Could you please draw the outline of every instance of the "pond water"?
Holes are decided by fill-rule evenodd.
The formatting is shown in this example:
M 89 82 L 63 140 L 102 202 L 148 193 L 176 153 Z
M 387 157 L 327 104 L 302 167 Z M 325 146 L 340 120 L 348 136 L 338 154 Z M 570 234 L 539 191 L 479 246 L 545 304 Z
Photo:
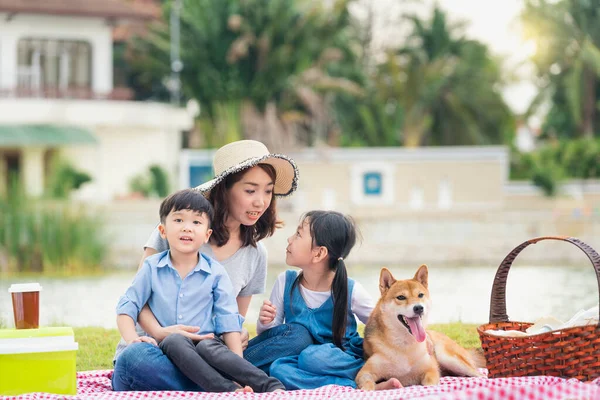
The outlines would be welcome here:
M 127 271 L 99 277 L 62 279 L 54 278 L 27 278 L 1 279 L 0 284 L 0 321 L 13 328 L 13 320 L 11 299 L 8 289 L 11 283 L 38 281 L 42 284 L 40 319 L 40 325 L 95 326 L 107 328 L 116 328 L 114 309 L 118 299 L 132 281 L 135 271 Z M 598 283 L 593 269 L 590 265 L 580 267 L 544 266 L 515 266 L 511 268 L 507 285 L 507 311 L 511 320 L 533 322 L 539 317 L 551 315 L 566 321 L 578 311 L 598 305 Z M 429 268 L 430 290 L 433 302 L 429 323 L 462 322 L 480 324 L 488 321 L 491 289 L 497 267 L 438 267 Z M 378 282 L 379 276 L 379 267 L 351 267 L 349 271 L 350 276 L 360 282 L 376 300 L 379 296 Z M 276 277 L 285 267 L 270 267 L 267 284 L 267 293 L 253 298 L 247 318 L 249 322 L 255 322 L 262 299 L 267 298 Z M 412 277 L 417 269 L 413 267 L 389 267 L 397 280 Z

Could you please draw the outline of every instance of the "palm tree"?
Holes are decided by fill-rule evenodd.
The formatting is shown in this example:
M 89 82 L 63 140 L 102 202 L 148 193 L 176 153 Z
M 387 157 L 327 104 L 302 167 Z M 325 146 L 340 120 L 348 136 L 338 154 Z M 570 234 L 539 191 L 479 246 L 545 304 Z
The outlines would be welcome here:
M 415 15 L 406 17 L 413 27 L 406 44 L 398 50 L 388 52 L 386 61 L 379 68 L 378 86 L 387 99 L 397 99 L 404 112 L 404 119 L 401 135 L 405 146 L 412 147 L 428 144 L 443 145 L 500 143 L 507 128 L 511 122 L 511 115 L 499 92 L 501 81 L 497 62 L 490 57 L 485 46 L 479 42 L 466 39 L 462 32 L 463 24 L 450 24 L 444 11 L 435 5 L 430 19 L 425 21 Z
M 265 1 L 261 0 L 185 0 L 181 16 L 181 56 L 184 66 L 181 77 L 184 92 L 187 97 L 197 99 L 203 108 L 203 120 L 200 126 L 213 146 L 243 137 L 259 139 L 275 149 L 300 143 L 308 144 L 321 140 L 327 141 L 334 130 L 331 108 L 335 93 L 342 92 L 355 96 L 361 94 L 361 87 L 343 74 L 354 62 L 353 42 L 357 39 L 348 10 L 349 0 L 336 0 L 329 10 L 319 3 L 290 0 Z M 145 65 L 163 64 L 168 58 L 168 31 L 164 25 L 154 27 L 152 36 L 143 41 L 144 49 L 154 60 L 143 59 Z M 166 68 L 161 71 L 156 68 L 152 70 L 165 74 Z
M 527 38 L 536 41 L 537 49 L 533 58 L 539 77 L 540 94 L 533 105 L 541 104 L 543 98 L 551 98 L 554 108 L 548 118 L 556 117 L 557 112 L 563 115 L 561 123 L 568 122 L 563 128 L 568 129 L 568 123 L 572 121 L 576 133 L 585 137 L 592 137 L 599 121 L 597 113 L 598 90 L 600 73 L 600 0 L 563 0 L 559 1 L 539 0 L 525 0 L 525 6 L 521 16 Z M 560 123 L 554 119 L 553 124 Z

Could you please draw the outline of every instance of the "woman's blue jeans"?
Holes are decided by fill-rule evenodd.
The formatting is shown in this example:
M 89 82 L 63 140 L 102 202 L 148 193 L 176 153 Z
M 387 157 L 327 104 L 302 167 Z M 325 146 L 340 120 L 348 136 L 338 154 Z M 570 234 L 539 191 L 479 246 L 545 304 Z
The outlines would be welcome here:
M 187 378 L 170 360 L 163 352 L 160 348 L 151 344 L 142 342 L 143 343 L 133 343 L 127 346 L 118 357 L 115 364 L 112 379 L 113 390 L 118 391 L 157 391 L 170 390 L 193 391 L 202 391 L 204 390 Z
M 146 343 L 133 343 L 126 347 L 116 360 L 112 379 L 113 391 L 159 391 L 168 390 L 191 391 L 203 391 L 203 389 L 192 382 L 172 363 L 159 347 Z M 244 357 L 253 364 L 267 373 L 273 361 L 279 358 L 300 354 L 300 352 L 313 343 L 313 339 L 307 329 L 297 324 L 283 324 L 264 332 L 250 341 L 248 347 L 244 353 Z

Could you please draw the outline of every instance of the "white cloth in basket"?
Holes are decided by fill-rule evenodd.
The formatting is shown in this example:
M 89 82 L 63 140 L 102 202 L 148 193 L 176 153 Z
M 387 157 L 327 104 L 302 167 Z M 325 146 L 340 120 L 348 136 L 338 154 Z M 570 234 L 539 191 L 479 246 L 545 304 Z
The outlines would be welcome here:
M 549 316 L 538 319 L 533 325 L 527 328 L 525 332 L 517 330 L 487 330 L 485 333 L 496 336 L 513 337 L 530 336 L 570 328 L 577 326 L 598 325 L 599 307 L 596 306 L 587 310 L 580 310 L 570 319 L 566 323 L 554 317 Z

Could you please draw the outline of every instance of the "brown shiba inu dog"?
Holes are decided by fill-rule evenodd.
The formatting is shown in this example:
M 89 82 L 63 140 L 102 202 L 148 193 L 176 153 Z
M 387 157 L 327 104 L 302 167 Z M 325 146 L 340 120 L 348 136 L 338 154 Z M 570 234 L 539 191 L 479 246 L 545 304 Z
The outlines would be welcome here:
M 418 385 L 437 385 L 441 375 L 448 375 L 478 377 L 482 376 L 476 368 L 485 366 L 484 356 L 475 352 L 471 353 L 443 334 L 426 330 L 427 318 L 430 305 L 430 298 L 428 288 L 428 270 L 426 265 L 421 265 L 413 279 L 396 281 L 388 269 L 382 268 L 380 276 L 380 286 L 381 296 L 368 321 L 365 329 L 364 352 L 367 361 L 356 377 L 357 387 L 366 390 L 373 390 L 378 381 L 397 378 L 403 386 Z

